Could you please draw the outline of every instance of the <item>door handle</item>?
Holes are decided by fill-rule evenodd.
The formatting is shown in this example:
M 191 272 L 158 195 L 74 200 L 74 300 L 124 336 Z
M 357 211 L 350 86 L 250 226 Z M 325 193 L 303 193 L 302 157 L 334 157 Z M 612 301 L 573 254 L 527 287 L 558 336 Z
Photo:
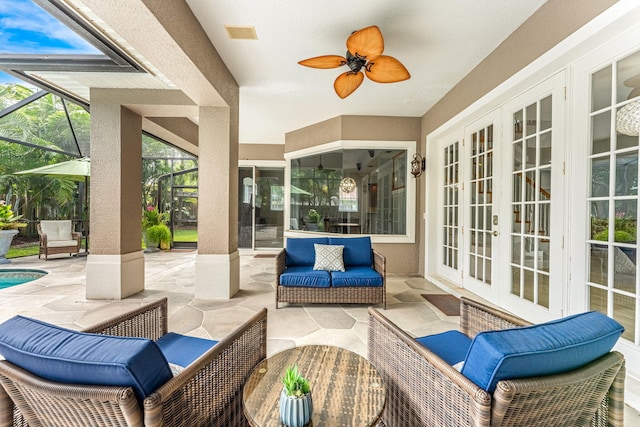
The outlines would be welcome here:
M 492 233 L 494 237 L 497 237 L 499 234 L 500 233 L 496 230 L 495 229 Z

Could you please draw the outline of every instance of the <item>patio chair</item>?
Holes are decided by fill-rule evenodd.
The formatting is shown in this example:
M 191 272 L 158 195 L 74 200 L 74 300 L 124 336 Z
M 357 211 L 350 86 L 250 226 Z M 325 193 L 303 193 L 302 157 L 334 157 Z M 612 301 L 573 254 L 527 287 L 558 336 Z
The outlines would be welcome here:
M 73 340 L 96 339 L 95 346 L 105 346 L 101 340 L 121 340 L 110 352 L 116 355 L 127 353 L 130 346 L 143 346 L 145 351 L 128 360 L 126 365 L 113 363 L 113 358 L 98 364 L 93 361 L 87 365 L 69 365 L 67 359 L 58 358 L 54 363 L 67 363 L 62 369 L 53 369 L 50 357 L 37 361 L 46 372 L 42 376 L 75 375 L 86 379 L 69 383 L 43 378 L 8 361 L 0 361 L 0 426 L 83 427 L 89 426 L 116 427 L 168 426 L 175 427 L 217 426 L 246 426 L 242 408 L 242 387 L 253 368 L 266 357 L 267 310 L 263 309 L 219 342 L 170 333 L 167 333 L 167 299 L 163 298 L 84 330 L 92 335 L 76 333 L 69 338 Z M 175 358 L 193 361 L 177 372 L 170 370 L 167 377 L 167 367 Z M 136 371 L 131 377 L 133 385 L 118 385 L 123 372 Z M 116 384 L 91 385 L 91 380 L 101 375 Z M 34 320 L 36 334 L 43 328 L 56 327 Z M 7 321 L 26 322 L 31 319 L 16 317 Z M 13 335 L 4 328 L 4 343 Z M 147 396 L 139 395 L 144 387 L 152 389 Z M 66 334 L 68 330 L 58 328 L 57 333 Z M 9 350 L 4 346 L 5 357 L 9 359 Z M 161 348 L 162 356 L 157 356 L 157 347 Z M 145 340 L 120 337 L 145 337 Z M 164 359 L 163 363 L 155 363 L 158 357 Z M 84 347 L 84 351 L 89 352 L 95 349 Z
M 78 254 L 80 250 L 82 234 L 78 232 L 72 231 L 72 220 L 43 220 L 38 223 L 37 228 L 39 239 L 39 260 L 43 253 L 47 261 L 49 255 L 68 253 L 69 255 Z
M 386 390 L 386 404 L 382 418 L 387 427 L 416 426 L 471 426 L 512 427 L 553 426 L 623 426 L 625 365 L 623 356 L 618 352 L 605 349 L 619 338 L 622 327 L 613 320 L 597 312 L 586 313 L 584 327 L 572 329 L 559 337 L 548 333 L 545 338 L 517 340 L 518 345 L 538 344 L 565 340 L 567 336 L 576 337 L 594 330 L 592 320 L 613 326 L 616 330 L 609 335 L 606 345 L 598 349 L 605 354 L 575 369 L 542 376 L 530 376 L 535 370 L 546 369 L 553 363 L 579 359 L 598 344 L 585 341 L 585 347 L 574 347 L 571 355 L 549 351 L 525 355 L 531 359 L 505 358 L 496 363 L 495 357 L 502 351 L 497 344 L 493 349 L 476 356 L 475 362 L 487 363 L 482 374 L 494 376 L 492 380 L 500 379 L 497 370 L 515 367 L 524 371 L 521 377 L 504 378 L 491 385 L 478 385 L 479 379 L 465 372 L 474 348 L 468 347 L 469 354 L 455 354 L 458 340 L 472 342 L 472 338 L 478 336 L 473 345 L 490 343 L 499 334 L 506 339 L 506 333 L 519 334 L 540 331 L 540 326 L 565 327 L 571 322 L 580 322 L 582 318 L 574 316 L 525 328 L 518 328 L 529 324 L 520 318 L 462 297 L 460 331 L 452 331 L 421 338 L 413 338 L 374 308 L 369 308 L 368 353 L 369 359 L 384 379 Z M 451 363 L 458 358 L 464 358 L 464 365 L 461 369 Z M 431 342 L 434 338 L 440 340 L 440 347 Z M 515 341 L 507 339 L 509 345 Z

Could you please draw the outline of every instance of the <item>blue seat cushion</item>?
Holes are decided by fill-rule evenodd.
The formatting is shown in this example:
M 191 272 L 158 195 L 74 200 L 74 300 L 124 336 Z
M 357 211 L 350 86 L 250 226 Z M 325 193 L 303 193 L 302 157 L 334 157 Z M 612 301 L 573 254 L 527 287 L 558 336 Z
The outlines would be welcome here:
M 346 268 L 345 272 L 337 271 L 332 271 L 331 276 L 332 286 L 337 287 L 379 287 L 383 285 L 383 277 L 371 267 L 359 266 L 353 266 Z
M 45 379 L 64 383 L 121 386 L 131 386 L 135 392 L 138 399 L 142 400 L 173 377 L 167 361 L 160 349 L 152 340 L 142 338 L 122 337 L 84 333 L 63 328 L 44 322 L 20 316 L 16 316 L 0 324 L 0 352 L 9 362 Z
M 314 244 L 321 244 L 325 245 L 329 244 L 329 239 L 325 237 L 321 238 L 287 238 L 286 243 L 286 255 L 285 264 L 287 267 L 292 266 L 313 266 L 315 262 L 315 253 Z
M 186 367 L 218 343 L 218 341 L 187 336 L 170 332 L 166 334 L 156 341 L 161 350 L 168 362 L 182 367 Z
M 370 266 L 373 264 L 372 255 L 372 249 L 371 240 L 369 236 L 364 237 L 350 238 L 343 238 L 329 237 L 329 244 L 334 245 L 343 245 L 344 247 L 343 258 L 345 267 L 356 266 Z
M 441 333 L 417 338 L 416 341 L 444 360 L 448 364 L 452 366 L 464 361 L 472 341 L 469 337 L 457 330 L 452 330 Z
M 591 311 L 532 326 L 496 331 L 481 332 L 473 339 L 465 360 L 461 373 L 486 391 L 493 393 L 499 380 L 551 375 L 571 371 L 599 358 L 610 351 L 624 330 L 618 322 L 599 312 Z
M 328 271 L 322 270 L 313 270 L 313 263 L 308 266 L 287 267 L 284 272 L 280 276 L 280 285 L 285 286 L 321 287 L 329 287 L 331 284 L 331 277 Z

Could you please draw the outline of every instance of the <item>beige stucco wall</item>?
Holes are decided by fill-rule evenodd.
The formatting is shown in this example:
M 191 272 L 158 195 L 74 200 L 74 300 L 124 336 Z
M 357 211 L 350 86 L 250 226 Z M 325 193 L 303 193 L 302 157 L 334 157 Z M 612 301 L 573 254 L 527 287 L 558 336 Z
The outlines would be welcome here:
M 280 144 L 239 144 L 239 160 L 277 160 L 281 161 L 284 160 L 284 145 Z
M 284 152 L 290 152 L 340 140 L 402 141 L 420 141 L 421 119 L 417 117 L 358 116 L 339 116 L 286 134 Z M 374 244 L 375 248 L 385 255 L 387 259 L 387 271 L 391 274 L 418 274 L 419 268 L 419 261 L 417 255 L 419 242 L 408 244 Z M 423 233 L 421 227 L 422 221 L 416 218 L 416 238 L 417 242 Z M 419 178 L 417 182 L 417 194 L 423 194 L 423 178 Z M 418 197 L 410 205 L 418 205 Z

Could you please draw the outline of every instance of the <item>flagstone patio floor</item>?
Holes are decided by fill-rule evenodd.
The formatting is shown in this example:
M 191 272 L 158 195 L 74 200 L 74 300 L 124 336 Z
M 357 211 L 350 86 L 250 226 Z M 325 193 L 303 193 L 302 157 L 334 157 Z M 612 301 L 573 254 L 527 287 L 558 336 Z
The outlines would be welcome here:
M 240 254 L 240 291 L 230 300 L 203 300 L 194 298 L 195 264 L 196 250 L 145 253 L 145 291 L 120 301 L 90 300 L 85 299 L 85 257 L 51 256 L 48 261 L 40 260 L 36 256 L 14 259 L 10 264 L 0 265 L 0 268 L 36 268 L 48 271 L 48 275 L 31 282 L 0 290 L 0 322 L 20 314 L 75 329 L 91 325 L 142 303 L 166 296 L 169 301 L 169 329 L 174 332 L 220 340 L 262 307 L 268 307 L 267 355 L 299 345 L 324 344 L 346 348 L 366 357 L 367 323 L 367 305 L 281 305 L 280 309 L 275 310 L 275 260 L 267 254 Z M 457 328 L 460 317 L 445 315 L 423 298 L 422 294 L 443 294 L 443 289 L 423 278 L 389 274 L 387 278 L 387 309 L 384 314 L 415 337 Z M 625 426 L 640 426 L 640 413 L 626 405 Z M 628 380 L 628 390 L 640 394 L 640 383 Z M 468 294 L 462 288 L 451 288 L 445 290 L 457 296 Z

